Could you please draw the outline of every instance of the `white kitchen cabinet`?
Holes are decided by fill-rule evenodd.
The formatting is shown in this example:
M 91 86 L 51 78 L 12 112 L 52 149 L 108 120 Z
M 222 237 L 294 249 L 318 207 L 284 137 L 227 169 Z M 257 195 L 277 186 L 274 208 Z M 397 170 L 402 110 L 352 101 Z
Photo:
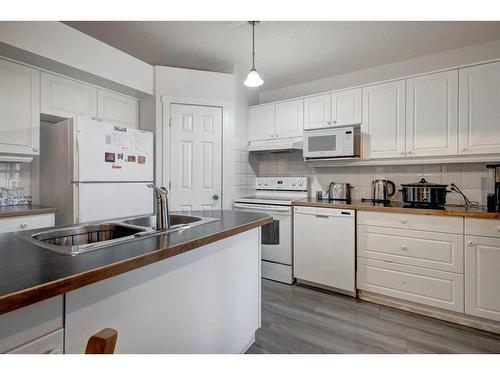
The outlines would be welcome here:
M 325 208 L 303 207 L 294 207 L 294 214 L 293 248 L 294 260 L 294 276 L 300 281 L 310 282 L 337 289 L 354 294 L 355 288 L 355 210 L 341 210 Z
M 303 137 L 304 120 L 304 116 L 303 112 L 304 102 L 301 98 L 298 100 L 286 101 L 275 104 L 275 137 L 278 138 L 299 137 Z
M 48 214 L 41 214 L 20 216 L 12 217 L 0 218 L 0 233 L 4 233 L 17 231 L 26 230 L 49 227 L 54 226 L 55 222 L 54 213 L 50 213 Z
M 64 118 L 68 118 L 80 115 L 88 116 L 97 118 L 98 113 L 97 98 L 97 88 L 74 80 L 44 72 L 41 72 L 41 112 L 44 114 Z
M 139 116 L 139 103 L 137 99 L 121 95 L 116 93 L 101 89 L 98 89 L 98 120 L 131 128 L 138 128 Z
M 390 158 L 399 158 L 405 156 L 405 79 L 388 83 L 370 86 L 363 88 L 363 120 L 362 124 L 363 142 L 363 159 Z
M 451 71 L 421 76 L 407 80 L 406 109 L 406 157 L 416 157 L 450 155 L 457 155 L 458 151 L 458 70 Z
M 496 62 L 462 69 L 459 70 L 459 82 L 460 86 L 459 95 L 459 153 L 464 155 L 475 154 L 500 153 L 500 66 L 500 62 Z
M 12 350 L 7 352 L 6 354 L 63 354 L 64 350 L 63 346 L 64 332 L 63 328 L 56 331 L 36 339 Z
M 358 257 L 357 287 L 359 289 L 409 301 L 458 312 L 464 312 L 464 279 L 463 274 L 439 271 L 429 269 Z
M 361 88 L 356 89 L 334 92 L 331 95 L 331 126 L 335 127 L 340 126 L 354 125 L 361 124 L 362 116 L 362 92 Z
M 331 126 L 331 97 L 329 93 L 328 94 L 310 97 L 304 99 L 304 130 L 313 129 L 329 127 Z
M 500 321 L 500 294 L 499 290 L 500 282 L 500 238 L 492 238 L 466 235 L 465 260 L 465 310 L 466 314 Z
M 0 153 L 18 154 L 39 155 L 39 128 L 40 116 L 39 95 L 40 83 L 38 71 L 25 66 L 4 60 L 0 60 Z
M 63 329 L 63 296 L 59 295 L 3 314 L 0 314 L 0 353 L 9 352 L 22 347 L 56 331 Z M 47 350 L 57 349 L 53 344 Z M 23 353 L 29 352 L 25 346 Z M 54 342 L 53 337 L 49 341 Z M 33 351 L 32 353 L 37 353 L 40 351 Z M 36 348 L 41 348 L 38 344 Z M 36 347 L 30 347 L 34 350 Z
M 249 132 L 249 141 L 263 140 L 275 138 L 275 119 L 274 104 L 267 105 L 249 108 L 248 114 Z

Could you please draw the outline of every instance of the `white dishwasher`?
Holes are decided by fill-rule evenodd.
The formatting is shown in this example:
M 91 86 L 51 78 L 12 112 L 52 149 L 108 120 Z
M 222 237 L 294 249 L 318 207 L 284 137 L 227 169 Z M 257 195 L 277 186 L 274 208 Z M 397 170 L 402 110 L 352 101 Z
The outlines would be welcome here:
M 294 211 L 293 251 L 294 255 L 294 274 L 298 282 L 326 288 L 346 294 L 355 295 L 355 210 L 295 206 Z

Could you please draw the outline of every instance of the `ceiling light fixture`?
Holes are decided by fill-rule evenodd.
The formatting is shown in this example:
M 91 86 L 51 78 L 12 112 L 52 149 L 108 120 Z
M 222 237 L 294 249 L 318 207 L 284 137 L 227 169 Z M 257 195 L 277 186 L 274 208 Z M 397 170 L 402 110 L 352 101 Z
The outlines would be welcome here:
M 244 85 L 248 87 L 257 87 L 261 86 L 264 82 L 255 68 L 255 34 L 254 36 L 255 30 L 255 25 L 260 22 L 258 21 L 248 21 L 252 26 L 252 68 L 249 73 L 245 81 L 244 80 Z

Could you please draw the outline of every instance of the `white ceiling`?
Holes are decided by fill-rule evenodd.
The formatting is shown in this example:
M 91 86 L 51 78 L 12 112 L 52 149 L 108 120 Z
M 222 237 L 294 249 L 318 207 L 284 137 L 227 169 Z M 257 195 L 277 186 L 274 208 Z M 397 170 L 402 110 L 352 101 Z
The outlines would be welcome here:
M 500 22 L 340 22 L 262 22 L 256 26 L 256 67 L 265 81 L 262 90 L 268 90 L 403 60 L 500 38 Z M 177 21 L 153 22 L 92 21 L 84 22 L 64 22 L 89 35 L 153 65 L 158 65 L 224 72 L 232 72 L 235 64 L 247 71 L 251 65 L 251 26 L 244 21 L 224 22 Z

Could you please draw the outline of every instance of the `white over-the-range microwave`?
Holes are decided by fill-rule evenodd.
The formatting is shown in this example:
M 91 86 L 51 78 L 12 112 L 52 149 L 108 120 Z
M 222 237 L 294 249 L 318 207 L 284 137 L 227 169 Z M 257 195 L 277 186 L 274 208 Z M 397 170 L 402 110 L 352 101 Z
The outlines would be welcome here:
M 304 140 L 303 149 L 303 158 L 351 158 L 360 156 L 360 126 L 351 126 L 349 127 L 328 128 L 313 130 L 305 130 L 303 136 Z

